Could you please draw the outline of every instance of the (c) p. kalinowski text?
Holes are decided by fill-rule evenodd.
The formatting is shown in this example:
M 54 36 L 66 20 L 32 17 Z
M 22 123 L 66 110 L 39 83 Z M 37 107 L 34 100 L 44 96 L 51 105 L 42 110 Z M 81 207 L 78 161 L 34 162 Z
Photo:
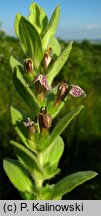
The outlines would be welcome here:
M 60 204 L 56 204 L 58 205 L 47 203 L 43 204 L 43 205 L 37 202 L 38 203 L 33 203 L 32 206 L 32 210 L 35 211 L 83 211 L 83 203 L 78 204 L 77 202 L 73 204 L 69 204 L 65 205 L 64 203 L 64 205 Z

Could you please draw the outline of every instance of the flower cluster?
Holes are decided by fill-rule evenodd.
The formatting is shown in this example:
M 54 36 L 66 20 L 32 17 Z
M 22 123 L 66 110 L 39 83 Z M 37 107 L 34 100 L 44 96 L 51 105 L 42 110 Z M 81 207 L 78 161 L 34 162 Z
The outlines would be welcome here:
M 57 107 L 63 102 L 68 95 L 72 95 L 74 97 L 86 97 L 86 95 L 84 91 L 79 86 L 75 84 L 69 85 L 63 81 L 58 84 L 58 86 L 56 96 L 54 101 L 53 104 L 54 108 L 55 106 Z M 37 83 L 36 87 L 37 88 L 38 85 L 38 90 L 40 89 L 42 94 L 44 95 L 42 99 L 46 96 L 46 92 L 48 91 L 51 92 L 52 88 L 52 87 L 48 82 L 47 76 L 45 74 L 39 73 L 41 74 L 36 75 L 33 80 L 29 83 L 28 82 L 27 87 L 31 87 L 32 85 Z M 40 108 L 40 112 L 38 118 L 38 120 L 41 133 L 42 132 L 43 128 L 47 130 L 51 127 L 52 119 L 51 115 L 47 112 L 47 108 L 46 106 L 43 110 L 43 107 Z M 47 52 L 44 53 L 43 62 L 43 66 L 45 70 L 47 70 L 49 66 L 52 62 L 52 48 L 50 47 Z M 25 62 L 24 64 L 25 70 L 28 73 L 33 73 L 34 70 L 33 66 L 33 62 L 30 57 Z M 34 122 L 32 121 L 28 118 L 26 122 L 24 122 L 24 126 L 30 128 L 30 132 L 31 130 L 33 134 L 35 131 L 35 129 Z M 36 88 L 36 97 L 39 93 Z M 31 129 L 34 128 L 33 130 Z M 45 95 L 44 93 L 45 91 Z

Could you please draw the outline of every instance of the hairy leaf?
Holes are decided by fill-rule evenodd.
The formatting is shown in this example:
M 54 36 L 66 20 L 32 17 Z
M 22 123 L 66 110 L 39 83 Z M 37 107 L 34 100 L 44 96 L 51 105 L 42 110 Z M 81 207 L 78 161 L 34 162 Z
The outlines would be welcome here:
M 53 130 L 50 136 L 47 140 L 47 144 L 46 145 L 48 146 L 55 140 L 57 136 L 61 134 L 63 131 L 73 119 L 75 116 L 79 114 L 79 113 L 82 109 L 83 108 L 85 107 L 82 105 L 80 106 L 67 114 L 59 121 Z
M 43 174 L 43 171 L 39 162 L 37 158 L 31 151 L 20 144 L 14 141 L 11 141 L 11 143 L 13 146 L 18 157 L 23 162 L 27 168 L 29 172 L 33 173 L 35 169 L 42 174 Z
M 5 159 L 3 162 L 4 169 L 7 175 L 12 183 L 19 191 L 24 192 L 30 192 L 28 193 L 32 192 L 33 187 L 33 183 L 27 171 L 20 162 L 15 160 L 9 159 Z
M 42 7 L 38 7 L 40 6 L 35 3 L 32 3 L 29 8 L 30 12 L 30 15 L 28 16 L 28 20 L 32 23 L 37 30 L 40 35 L 42 35 L 46 28 L 48 23 L 48 19 L 46 14 Z
M 97 174 L 96 172 L 90 171 L 80 171 L 82 172 L 78 172 L 70 175 L 61 180 L 57 183 L 56 184 L 53 189 L 52 193 L 50 197 L 50 199 L 55 199 L 60 196 L 62 196 L 67 193 L 69 192 L 79 185 L 80 185 L 86 181 L 91 179 L 95 177 Z
M 57 136 L 55 140 L 52 142 L 50 146 L 41 152 L 39 156 L 42 163 L 43 160 L 43 165 L 48 164 L 51 166 L 55 165 L 57 167 L 59 161 L 62 155 L 64 148 L 64 143 L 61 137 L 59 136 Z
M 49 22 L 48 26 L 47 26 L 46 30 L 42 39 L 42 45 L 44 51 L 47 47 L 50 40 L 54 35 L 55 34 L 59 19 L 60 13 L 60 6 L 58 5 L 54 11 Z
M 74 42 L 70 42 L 67 47 L 63 50 L 61 54 L 57 59 L 55 62 L 54 61 L 52 65 L 47 72 L 48 74 L 47 73 L 48 82 L 51 84 L 56 75 L 58 74 L 67 60 L 69 56 L 70 52 L 72 48 L 72 43 Z
M 26 19 L 22 16 L 21 16 L 19 24 L 19 34 L 22 47 L 27 57 L 33 58 L 32 59 L 36 68 L 37 69 L 38 69 L 42 60 L 43 55 L 42 48 L 41 40 L 39 35 L 35 27 Z

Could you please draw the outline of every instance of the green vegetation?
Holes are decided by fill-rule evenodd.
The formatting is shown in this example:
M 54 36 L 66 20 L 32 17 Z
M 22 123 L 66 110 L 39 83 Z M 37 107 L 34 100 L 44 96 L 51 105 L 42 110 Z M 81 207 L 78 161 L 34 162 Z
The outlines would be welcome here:
M 101 190 L 100 185 L 101 179 L 100 175 L 101 171 L 101 146 L 100 142 L 101 138 L 101 117 L 100 113 L 101 107 L 101 99 L 100 95 L 101 89 L 101 44 L 92 44 L 88 41 L 84 41 L 81 43 L 74 43 L 68 62 L 66 62 L 62 73 L 58 75 L 54 82 L 57 82 L 63 80 L 69 84 L 77 84 L 86 91 L 87 97 L 85 100 L 81 99 L 75 99 L 71 97 L 67 100 L 65 107 L 61 115 L 65 114 L 67 110 L 72 110 L 76 102 L 78 106 L 82 102 L 86 107 L 72 123 L 63 133 L 62 136 L 66 144 L 66 148 L 62 158 L 60 162 L 60 167 L 62 167 L 63 172 L 59 174 L 58 179 L 62 177 L 66 174 L 73 173 L 74 171 L 87 170 L 93 170 L 99 173 L 99 176 L 92 181 L 88 182 L 64 197 L 64 199 L 101 199 Z M 10 106 L 13 105 L 24 110 L 27 110 L 27 108 L 20 98 L 16 92 L 12 82 L 11 75 L 11 70 L 9 62 L 10 55 L 17 56 L 19 60 L 24 58 L 20 45 L 17 39 L 10 37 L 6 36 L 4 32 L 0 32 L 0 146 L 1 144 L 0 153 L 0 161 L 1 165 L 0 172 L 0 199 L 21 199 L 13 187 L 4 173 L 2 166 L 2 159 L 9 156 L 15 158 L 12 148 L 9 142 L 12 139 L 19 141 L 19 139 L 14 130 L 11 124 L 10 113 Z M 62 49 L 67 45 L 65 41 L 60 41 Z M 60 116 L 59 114 L 56 120 L 59 120 Z

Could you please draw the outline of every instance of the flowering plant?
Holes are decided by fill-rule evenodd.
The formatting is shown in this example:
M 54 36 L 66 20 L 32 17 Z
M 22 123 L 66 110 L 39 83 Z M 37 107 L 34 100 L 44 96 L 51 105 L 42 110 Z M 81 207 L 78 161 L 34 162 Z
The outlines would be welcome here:
M 66 177 L 54 184 L 50 184 L 50 179 L 57 175 L 60 171 L 58 164 L 64 150 L 64 142 L 60 135 L 72 120 L 72 119 L 78 115 L 84 106 L 82 105 L 69 112 L 53 127 L 53 121 L 57 115 L 62 109 L 69 94 L 73 97 L 85 97 L 86 95 L 84 91 L 77 85 L 70 85 L 62 81 L 56 87 L 53 83 L 54 79 L 61 70 L 68 58 L 72 47 L 72 42 L 69 43 L 66 48 L 62 51 L 59 43 L 55 36 L 54 37 L 60 14 L 60 7 L 57 6 L 52 15 L 49 22 L 44 10 L 35 3 L 32 3 L 30 7 L 30 15 L 26 18 L 18 13 L 15 20 L 15 31 L 19 39 L 26 57 L 24 61 L 19 61 L 12 56 L 11 55 L 10 62 L 12 69 L 12 76 L 14 85 L 17 91 L 23 99 L 29 110 L 28 114 L 11 106 L 11 115 L 12 123 L 20 138 L 23 144 L 20 144 L 12 140 L 11 143 L 14 148 L 17 158 L 16 160 L 8 158 L 4 160 L 4 169 L 13 185 L 17 188 L 23 199 L 45 200 L 48 199 L 62 199 L 63 195 L 69 192 L 77 186 L 90 179 L 96 176 L 96 173 L 92 171 L 85 171 L 77 172 Z

